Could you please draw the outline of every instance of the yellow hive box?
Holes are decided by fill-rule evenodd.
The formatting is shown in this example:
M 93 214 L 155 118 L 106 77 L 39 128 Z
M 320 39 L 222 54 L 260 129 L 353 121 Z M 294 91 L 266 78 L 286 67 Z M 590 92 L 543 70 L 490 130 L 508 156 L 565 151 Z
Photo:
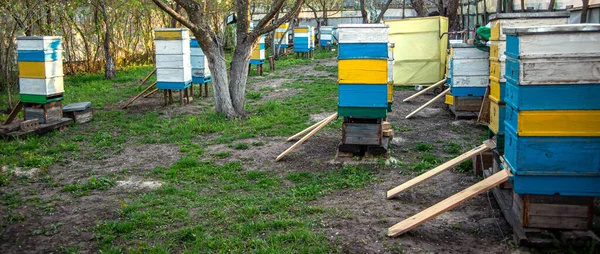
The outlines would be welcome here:
M 517 116 L 513 110 L 507 111 L 507 120 L 513 127 L 515 122 L 515 117 L 517 117 L 517 130 L 518 136 L 600 136 L 600 110 L 568 110 L 546 111 L 520 111 Z
M 343 84 L 388 84 L 388 60 L 358 59 L 353 59 L 351 60 L 338 60 L 338 83 Z
M 308 28 L 294 28 L 294 33 L 308 33 L 308 31 L 309 33 Z
M 490 130 L 497 134 L 503 134 L 504 132 L 504 119 L 505 105 L 500 105 L 496 102 L 494 101 L 490 101 L 490 122 L 488 126 Z
M 189 37 L 189 30 L 185 29 L 155 29 L 155 39 L 160 40 L 177 40 L 188 39 Z
M 501 89 L 499 80 L 494 77 L 489 76 L 490 82 L 490 90 L 489 97 L 492 101 L 496 102 L 500 102 L 501 94 Z
M 500 57 L 504 55 L 504 53 L 506 50 L 506 41 L 491 41 L 490 48 L 490 59 L 496 59 L 494 60 L 500 59 Z
M 504 65 L 502 62 L 494 60 L 490 60 L 490 78 L 492 77 L 498 80 L 502 79 L 503 78 L 502 75 L 503 73 L 502 68 Z
M 500 38 L 500 20 L 495 20 L 491 22 L 490 40 L 495 41 L 499 40 Z
M 49 62 L 18 62 L 19 72 L 19 78 L 51 78 L 56 77 L 63 76 L 62 61 L 51 61 Z
M 452 105 L 454 105 L 454 99 L 453 95 L 449 94 L 446 94 L 445 97 L 445 104 Z

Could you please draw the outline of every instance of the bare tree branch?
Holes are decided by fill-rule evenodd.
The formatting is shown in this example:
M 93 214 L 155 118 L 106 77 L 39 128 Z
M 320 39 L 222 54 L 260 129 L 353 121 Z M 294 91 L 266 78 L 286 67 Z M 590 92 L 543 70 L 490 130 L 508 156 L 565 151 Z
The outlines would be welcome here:
M 393 0 L 388 0 L 382 9 L 376 20 L 376 23 L 380 23 L 383 18 L 385 13 L 388 9 L 392 1 Z
M 273 22 L 272 24 L 262 28 L 257 29 L 256 31 L 258 35 L 266 33 L 272 31 L 284 23 L 288 21 L 293 17 L 300 11 L 303 4 L 304 4 L 304 0 L 297 0 L 293 8 L 289 11 L 281 18 Z
M 194 33 L 196 33 L 200 31 L 200 29 L 198 28 L 192 23 L 187 19 L 185 18 L 176 11 L 166 4 L 160 0 L 152 0 L 157 6 L 179 22 L 188 28 Z

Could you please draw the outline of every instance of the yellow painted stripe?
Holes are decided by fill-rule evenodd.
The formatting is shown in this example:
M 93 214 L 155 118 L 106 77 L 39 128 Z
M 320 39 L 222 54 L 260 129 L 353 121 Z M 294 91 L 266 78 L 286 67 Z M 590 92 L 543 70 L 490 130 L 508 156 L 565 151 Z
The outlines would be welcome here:
M 260 48 L 258 44 L 254 50 L 253 50 L 251 58 L 253 60 L 261 60 L 260 57 L 260 51 L 261 53 Z
M 498 44 L 492 43 L 490 46 L 490 58 L 494 58 L 498 59 L 500 55 L 499 50 Z
M 275 32 L 275 38 L 279 38 L 284 37 L 282 36 L 286 33 L 284 32 Z
M 393 102 L 393 82 L 389 82 L 388 85 L 388 102 L 391 103 Z
M 24 78 L 46 78 L 45 75 L 45 62 L 20 62 L 18 63 L 19 71 L 19 77 Z
M 388 65 L 387 60 L 359 59 L 354 60 L 338 60 L 338 83 L 343 84 L 387 84 L 387 67 Z
M 500 21 L 498 20 L 493 20 L 491 24 L 491 29 L 490 40 L 499 40 L 500 36 Z
M 557 111 L 520 111 L 518 121 L 518 130 L 519 136 L 600 136 L 600 110 L 559 110 Z
M 501 62 L 499 61 L 495 61 L 491 60 L 490 63 L 490 76 L 493 77 L 497 79 L 501 79 Z
M 499 81 L 492 77 L 490 77 L 490 92 L 489 97 L 492 101 L 496 102 L 500 102 L 500 85 Z
M 450 94 L 446 94 L 445 97 L 445 104 L 452 105 L 454 104 L 454 97 Z
M 155 33 L 155 37 L 156 39 L 167 40 L 173 40 L 182 39 L 182 32 L 180 31 L 156 31 Z
M 501 106 L 497 103 L 493 101 L 490 101 L 490 123 L 488 126 L 494 133 L 498 133 L 499 129 L 500 121 L 504 121 L 504 119 L 500 119 L 500 108 L 502 107 L 506 107 L 503 105 Z
M 309 32 L 308 29 L 309 28 L 295 28 L 294 31 L 296 33 L 307 33 Z
M 281 25 L 280 24 L 279 28 L 287 29 L 289 27 L 289 23 L 285 23 Z
M 454 56 L 454 48 L 450 48 L 450 54 L 449 55 L 451 60 Z

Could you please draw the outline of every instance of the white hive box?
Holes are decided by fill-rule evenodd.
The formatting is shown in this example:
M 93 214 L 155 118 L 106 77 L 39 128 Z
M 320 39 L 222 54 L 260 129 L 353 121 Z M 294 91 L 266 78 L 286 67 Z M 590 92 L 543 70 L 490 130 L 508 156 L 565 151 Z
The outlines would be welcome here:
M 33 78 L 19 78 L 19 84 L 20 92 L 21 94 L 40 95 L 47 96 L 64 93 L 64 89 L 63 76 L 49 78 L 45 79 Z
M 59 50 L 63 50 L 62 44 L 61 37 L 57 36 L 29 36 L 25 37 L 17 37 L 17 50 L 40 50 L 44 51 Z
M 388 43 L 388 30 L 389 26 L 381 24 L 340 24 L 338 27 L 339 39 L 338 37 L 339 43 Z M 360 29 L 343 29 L 345 28 L 362 28 Z

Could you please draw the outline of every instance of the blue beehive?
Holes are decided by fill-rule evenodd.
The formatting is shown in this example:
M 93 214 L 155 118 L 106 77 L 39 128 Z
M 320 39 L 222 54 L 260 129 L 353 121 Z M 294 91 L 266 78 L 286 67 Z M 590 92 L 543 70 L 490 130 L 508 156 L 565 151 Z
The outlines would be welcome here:
M 600 25 L 581 24 L 540 27 L 528 27 L 504 29 L 507 43 L 506 48 L 506 112 L 504 124 L 505 138 L 505 160 L 513 175 L 514 192 L 520 194 L 560 195 L 573 196 L 600 196 L 600 132 L 600 78 L 588 69 L 600 65 L 600 48 L 597 43 L 600 39 Z

